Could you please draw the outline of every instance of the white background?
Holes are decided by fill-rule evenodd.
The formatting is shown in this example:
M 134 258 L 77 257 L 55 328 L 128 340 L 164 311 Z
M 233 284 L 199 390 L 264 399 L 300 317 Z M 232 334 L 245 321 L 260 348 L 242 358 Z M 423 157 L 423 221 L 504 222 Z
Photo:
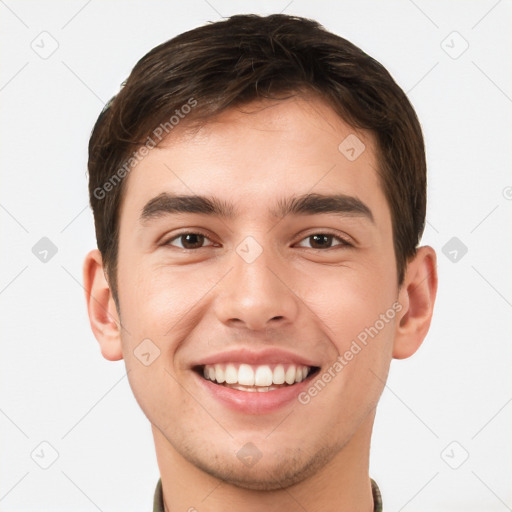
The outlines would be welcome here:
M 385 65 L 409 96 L 424 128 L 429 168 L 428 222 L 423 241 L 438 251 L 440 284 L 433 325 L 423 346 L 412 359 L 392 362 L 390 377 L 379 407 L 372 446 L 371 474 L 382 490 L 385 511 L 504 511 L 512 508 L 511 263 L 512 157 L 512 99 L 511 2 L 506 0 L 458 1 L 428 1 L 424 0 L 308 2 L 296 0 L 232 2 L 217 0 L 183 2 L 0 1 L 1 185 L 0 189 L 1 255 L 0 306 L 1 350 L 0 367 L 0 511 L 152 511 L 153 491 L 159 476 L 149 423 L 133 398 L 122 362 L 104 361 L 88 324 L 81 280 L 82 258 L 95 244 L 92 215 L 88 207 L 86 164 L 88 139 L 95 119 L 139 58 L 156 45 L 188 29 L 237 13 L 286 13 L 315 18 L 328 29 L 353 42 Z M 31 251 L 40 238 L 49 237 L 59 251 L 44 264 Z M 457 237 L 469 250 L 454 263 L 441 251 L 450 238 Z M 33 449 L 48 461 L 52 451 L 42 441 L 49 443 L 60 455 L 48 469 L 42 469 L 31 456 Z M 45 60 L 32 47 L 51 49 L 52 38 L 59 44 L 57 50 Z

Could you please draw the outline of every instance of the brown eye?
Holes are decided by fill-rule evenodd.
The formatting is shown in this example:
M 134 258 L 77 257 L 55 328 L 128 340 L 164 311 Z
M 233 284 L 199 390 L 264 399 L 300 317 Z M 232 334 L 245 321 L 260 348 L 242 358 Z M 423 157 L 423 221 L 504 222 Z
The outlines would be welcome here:
M 320 248 L 331 247 L 332 245 L 333 236 L 331 235 L 317 234 L 318 235 L 313 235 L 309 237 L 311 241 L 311 244 L 313 248 Z
M 342 238 L 338 236 L 330 234 L 324 233 L 315 233 L 304 238 L 298 245 L 302 247 L 307 247 L 306 245 L 302 245 L 305 241 L 309 241 L 310 248 L 315 249 L 328 249 L 333 247 L 333 239 L 341 242 L 334 245 L 335 246 L 351 246 L 351 244 Z
M 165 245 L 169 245 L 180 248 L 185 249 L 197 249 L 202 248 L 205 240 L 209 240 L 207 237 L 199 233 L 183 233 L 169 240 Z M 173 244 L 174 241 L 179 241 L 178 245 Z

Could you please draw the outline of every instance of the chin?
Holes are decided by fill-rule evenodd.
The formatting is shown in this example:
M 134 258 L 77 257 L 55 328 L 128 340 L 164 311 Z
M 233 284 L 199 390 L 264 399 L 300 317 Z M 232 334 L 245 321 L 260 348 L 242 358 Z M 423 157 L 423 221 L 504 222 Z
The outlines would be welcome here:
M 202 460 L 190 460 L 194 465 L 211 476 L 233 486 L 244 489 L 258 491 L 266 491 L 281 490 L 298 484 L 320 471 L 336 454 L 339 450 L 333 446 L 329 445 L 312 454 L 306 452 L 300 448 L 293 449 L 292 453 L 285 454 L 273 453 L 271 457 L 269 454 L 263 454 L 261 458 L 251 466 L 245 465 L 236 458 L 234 463 L 231 454 L 228 461 L 225 457 L 214 458 L 215 464 Z

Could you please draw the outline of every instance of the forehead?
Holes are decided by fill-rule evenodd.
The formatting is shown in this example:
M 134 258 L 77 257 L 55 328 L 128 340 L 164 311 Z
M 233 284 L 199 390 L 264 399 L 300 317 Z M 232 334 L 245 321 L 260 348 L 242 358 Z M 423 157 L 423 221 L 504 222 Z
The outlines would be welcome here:
M 373 135 L 366 131 L 357 131 L 338 116 L 325 102 L 313 97 L 297 97 L 287 100 L 275 101 L 263 100 L 227 110 L 209 119 L 200 126 L 189 126 L 185 118 L 158 147 L 150 151 L 129 174 L 124 193 L 122 210 L 136 210 L 139 215 L 146 202 L 164 192 L 185 195 L 205 195 L 223 198 L 237 206 L 236 210 L 239 215 L 259 215 L 277 198 L 314 193 L 340 193 L 352 196 L 373 204 L 377 209 L 386 207 L 377 171 L 378 159 Z

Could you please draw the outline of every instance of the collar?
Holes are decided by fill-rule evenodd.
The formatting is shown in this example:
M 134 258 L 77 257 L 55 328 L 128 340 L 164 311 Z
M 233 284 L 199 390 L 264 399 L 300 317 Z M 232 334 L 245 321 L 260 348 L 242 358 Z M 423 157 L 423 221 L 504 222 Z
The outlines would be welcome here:
M 163 497 L 162 489 L 161 478 L 160 478 L 155 489 L 153 507 L 153 512 L 164 512 Z M 376 482 L 371 478 L 372 493 L 374 502 L 374 512 L 382 512 L 382 499 L 380 490 Z

